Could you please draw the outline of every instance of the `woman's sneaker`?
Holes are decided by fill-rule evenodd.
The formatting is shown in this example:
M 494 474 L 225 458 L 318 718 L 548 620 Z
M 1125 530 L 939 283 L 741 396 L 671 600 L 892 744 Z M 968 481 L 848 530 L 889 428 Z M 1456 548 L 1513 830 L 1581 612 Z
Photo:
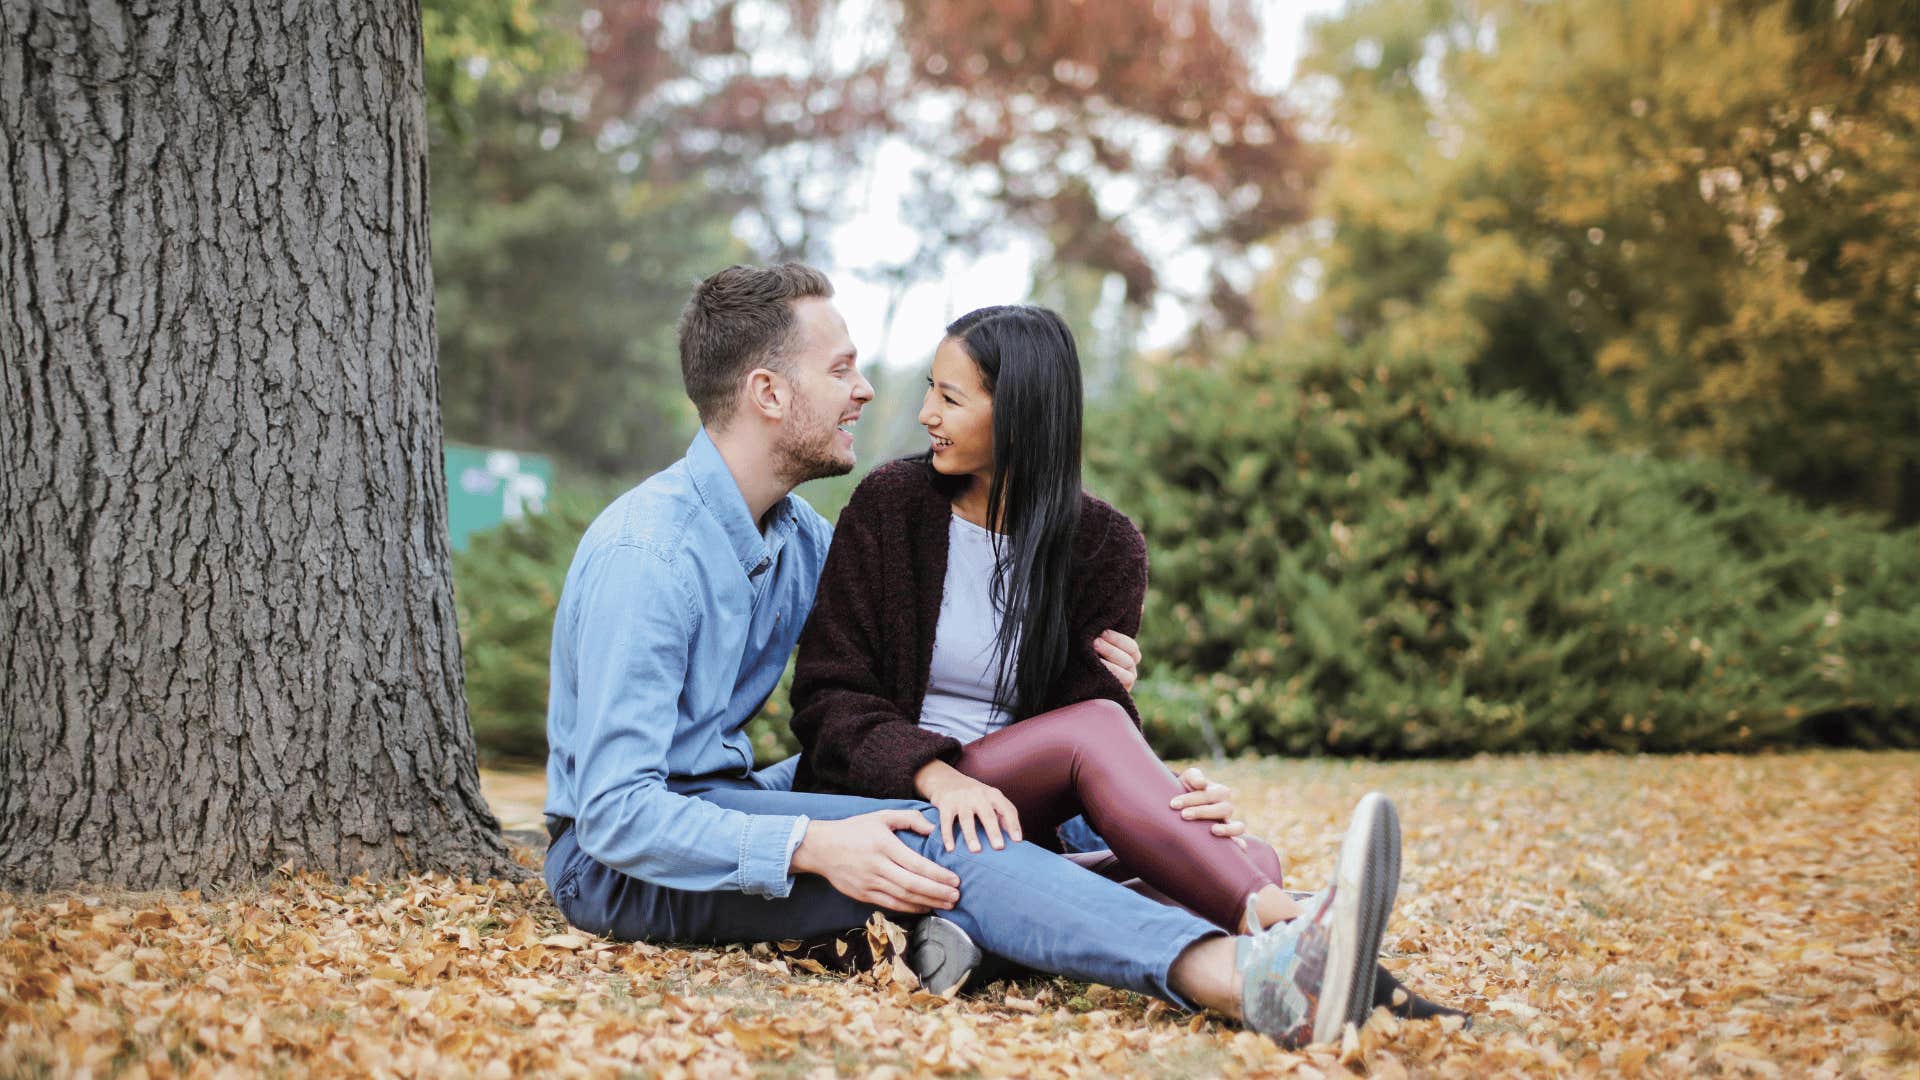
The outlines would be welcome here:
M 1241 940 L 1237 965 L 1243 979 L 1242 1004 L 1244 1023 L 1289 1048 L 1337 1040 L 1345 1023 L 1363 1024 L 1373 1007 L 1373 984 L 1380 944 L 1398 885 L 1399 831 L 1396 812 L 1386 797 L 1376 792 L 1364 796 L 1357 807 L 1338 856 L 1333 883 L 1312 899 L 1305 914 Z

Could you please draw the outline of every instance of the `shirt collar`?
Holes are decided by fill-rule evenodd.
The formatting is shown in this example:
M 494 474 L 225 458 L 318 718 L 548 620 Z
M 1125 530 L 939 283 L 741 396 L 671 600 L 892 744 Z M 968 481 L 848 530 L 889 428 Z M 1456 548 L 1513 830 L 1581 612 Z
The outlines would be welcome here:
M 713 518 L 720 524 L 744 572 L 753 577 L 769 568 L 775 556 L 794 526 L 791 494 L 782 498 L 769 512 L 767 534 L 763 536 L 751 516 L 745 500 L 724 459 L 703 427 L 695 436 L 687 452 L 688 472 L 695 490 Z

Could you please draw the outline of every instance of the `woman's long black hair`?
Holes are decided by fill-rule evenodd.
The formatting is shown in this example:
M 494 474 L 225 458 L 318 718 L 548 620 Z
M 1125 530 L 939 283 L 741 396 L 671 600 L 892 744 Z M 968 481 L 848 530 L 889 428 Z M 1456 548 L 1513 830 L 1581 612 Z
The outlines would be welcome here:
M 997 697 L 1018 719 L 1040 713 L 1050 687 L 1065 673 L 1070 657 L 1068 614 L 1071 551 L 1080 513 L 1083 398 L 1080 364 L 1071 330 L 1057 313 L 1037 305 L 989 306 L 964 315 L 945 328 L 976 364 L 992 401 L 993 470 L 987 498 L 987 523 L 995 532 L 996 568 L 990 596 L 1003 615 L 996 640 Z M 944 489 L 955 495 L 966 477 L 938 477 Z

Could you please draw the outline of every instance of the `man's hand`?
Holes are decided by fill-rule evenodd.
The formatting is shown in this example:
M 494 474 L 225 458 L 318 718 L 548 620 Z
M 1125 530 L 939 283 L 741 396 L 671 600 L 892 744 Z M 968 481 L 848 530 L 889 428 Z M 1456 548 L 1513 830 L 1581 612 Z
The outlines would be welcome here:
M 1136 639 L 1109 628 L 1093 641 L 1093 647 L 1098 657 L 1125 690 L 1130 693 L 1137 680 L 1141 653 Z
M 934 828 L 921 812 L 893 808 L 838 820 L 811 820 L 790 864 L 794 872 L 822 875 L 838 892 L 858 901 L 909 914 L 925 914 L 932 910 L 950 910 L 959 898 L 957 875 L 911 850 L 893 834 L 900 829 L 926 835 Z
M 938 809 L 942 840 L 947 851 L 954 850 L 955 822 L 961 826 L 969 850 L 974 853 L 982 851 L 976 832 L 976 820 L 985 831 L 992 847 L 998 851 L 1004 848 L 1002 833 L 1015 842 L 1021 841 L 1022 835 L 1016 809 L 998 789 L 965 775 L 943 761 L 936 759 L 919 768 L 914 777 L 915 789 Z
M 1247 846 L 1242 836 L 1246 831 L 1245 823 L 1234 818 L 1235 808 L 1232 803 L 1232 790 L 1224 785 L 1207 781 L 1199 767 L 1193 767 L 1180 774 L 1178 778 L 1187 791 L 1170 801 L 1170 808 L 1180 811 L 1184 820 L 1210 820 L 1216 823 L 1210 828 L 1214 835 L 1233 838 L 1243 849 Z

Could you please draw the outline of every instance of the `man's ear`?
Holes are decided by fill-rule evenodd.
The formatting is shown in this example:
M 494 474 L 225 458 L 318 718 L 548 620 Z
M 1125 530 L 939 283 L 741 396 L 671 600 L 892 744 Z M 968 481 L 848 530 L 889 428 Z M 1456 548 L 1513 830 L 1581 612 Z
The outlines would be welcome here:
M 792 387 L 782 374 L 765 368 L 755 368 L 747 374 L 745 388 L 745 398 L 751 412 L 766 419 L 778 421 L 783 419 L 792 394 Z

